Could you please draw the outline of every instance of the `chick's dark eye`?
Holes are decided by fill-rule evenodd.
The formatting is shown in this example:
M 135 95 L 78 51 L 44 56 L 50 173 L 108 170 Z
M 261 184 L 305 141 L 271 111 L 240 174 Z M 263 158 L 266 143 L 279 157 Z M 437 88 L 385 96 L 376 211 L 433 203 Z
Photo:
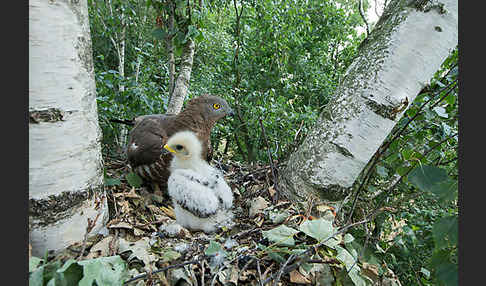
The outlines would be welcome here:
M 181 145 L 177 145 L 175 146 L 176 150 L 182 150 L 183 148 L 183 146 Z

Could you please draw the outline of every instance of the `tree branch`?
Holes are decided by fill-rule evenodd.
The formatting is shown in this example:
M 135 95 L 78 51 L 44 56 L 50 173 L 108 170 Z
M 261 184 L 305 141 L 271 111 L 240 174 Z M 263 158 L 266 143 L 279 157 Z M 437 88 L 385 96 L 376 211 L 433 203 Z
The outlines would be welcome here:
M 359 12 L 365 24 L 366 30 L 366 36 L 368 37 L 370 33 L 369 29 L 369 25 L 366 18 L 363 7 L 363 0 L 359 0 Z

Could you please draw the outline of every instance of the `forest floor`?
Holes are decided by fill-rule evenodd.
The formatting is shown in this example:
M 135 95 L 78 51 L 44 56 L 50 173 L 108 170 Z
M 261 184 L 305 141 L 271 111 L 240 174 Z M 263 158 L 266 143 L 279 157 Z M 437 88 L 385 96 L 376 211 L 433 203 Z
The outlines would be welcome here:
M 71 258 L 79 260 L 118 255 L 128 263 L 131 278 L 124 284 L 129 285 L 295 285 L 299 284 L 324 285 L 371 285 L 401 285 L 389 268 L 353 259 L 358 252 L 350 250 L 350 236 L 342 231 L 333 234 L 334 240 L 320 240 L 320 233 L 338 230 L 339 223 L 333 208 L 310 200 L 306 202 L 293 202 L 279 198 L 278 190 L 275 186 L 272 174 L 282 167 L 277 161 L 274 165 L 245 165 L 234 162 L 219 163 L 213 160 L 212 165 L 224 170 L 226 180 L 234 192 L 234 224 L 230 229 L 224 228 L 212 234 L 206 234 L 200 231 L 192 232 L 175 224 L 175 217 L 170 201 L 147 191 L 145 187 L 133 188 L 124 177 L 131 171 L 123 159 L 105 158 L 106 177 L 119 179 L 118 183 L 106 187 L 110 214 L 106 232 L 87 239 L 82 239 L 50 259 L 65 261 Z

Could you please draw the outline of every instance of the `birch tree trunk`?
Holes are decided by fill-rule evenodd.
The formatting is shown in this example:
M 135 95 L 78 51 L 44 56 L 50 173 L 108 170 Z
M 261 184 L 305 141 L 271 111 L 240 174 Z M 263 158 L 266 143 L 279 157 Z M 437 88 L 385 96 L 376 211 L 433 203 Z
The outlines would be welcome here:
M 169 101 L 170 103 L 173 94 L 175 82 L 175 59 L 174 50 L 173 35 L 168 34 L 166 40 L 166 44 L 168 52 L 169 58 Z M 172 5 L 171 13 L 169 14 L 168 29 L 171 32 L 174 28 L 174 17 L 175 11 Z
M 148 11 L 148 7 L 147 5 L 144 12 L 144 16 L 141 25 L 141 27 L 138 38 L 138 44 L 141 50 L 142 50 L 142 46 L 143 44 L 142 39 L 143 29 L 146 23 L 147 15 Z M 140 72 L 141 60 L 142 60 L 141 51 L 138 52 L 136 65 L 135 80 L 135 81 L 138 86 L 138 81 Z
M 176 114 L 180 112 L 185 98 L 188 92 L 191 74 L 194 54 L 195 46 L 194 42 L 190 37 L 184 46 L 183 51 L 181 58 L 179 73 L 177 77 L 172 95 L 166 113 L 171 114 Z
M 122 80 L 125 76 L 125 70 L 124 68 L 125 64 L 126 28 L 126 21 L 124 12 L 116 11 L 114 12 L 120 12 L 121 16 L 121 29 L 120 33 L 116 32 L 114 34 L 116 39 L 111 41 L 115 44 L 115 49 L 117 50 L 118 60 L 118 71 Z M 118 141 L 118 146 L 122 149 L 124 149 L 126 145 L 128 137 L 128 128 L 124 125 L 119 126 L 120 130 Z M 111 1 L 108 1 L 109 8 L 112 19 L 115 19 L 116 16 L 113 12 L 113 6 Z M 122 94 L 125 90 L 125 86 L 122 81 L 119 85 L 119 92 Z
M 320 118 L 296 152 L 289 157 L 287 167 L 283 169 L 279 177 L 279 185 L 284 196 L 291 199 L 305 200 L 310 196 L 315 196 L 322 200 L 339 201 L 348 195 L 351 187 L 360 173 L 422 88 L 426 85 L 443 62 L 458 43 L 458 0 L 422 1 L 411 1 L 395 0 L 390 2 L 368 39 L 363 43 L 358 56 L 350 66 L 326 109 L 320 114 Z
M 29 0 L 29 190 L 29 239 L 32 245 L 32 255 L 43 256 L 46 250 L 59 250 L 77 241 L 82 241 L 85 234 L 88 218 L 96 222 L 91 234 L 99 233 L 108 219 L 108 207 L 103 185 L 103 168 L 100 143 L 101 131 L 98 123 L 91 43 L 86 0 L 75 1 L 61 0 L 53 1 Z

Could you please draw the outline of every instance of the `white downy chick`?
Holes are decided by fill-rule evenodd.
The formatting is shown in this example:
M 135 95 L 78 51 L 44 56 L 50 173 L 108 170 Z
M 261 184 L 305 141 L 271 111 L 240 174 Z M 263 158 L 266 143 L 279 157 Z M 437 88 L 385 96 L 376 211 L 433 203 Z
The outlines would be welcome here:
M 194 133 L 190 131 L 182 131 L 171 136 L 164 148 L 174 154 L 170 167 L 170 176 L 168 180 L 168 192 L 173 201 L 176 218 L 177 223 L 186 228 L 193 230 L 201 230 L 206 233 L 210 233 L 216 231 L 220 227 L 224 226 L 231 227 L 233 217 L 233 213 L 230 209 L 233 204 L 233 194 L 231 189 L 225 181 L 222 173 L 201 159 L 202 145 Z

